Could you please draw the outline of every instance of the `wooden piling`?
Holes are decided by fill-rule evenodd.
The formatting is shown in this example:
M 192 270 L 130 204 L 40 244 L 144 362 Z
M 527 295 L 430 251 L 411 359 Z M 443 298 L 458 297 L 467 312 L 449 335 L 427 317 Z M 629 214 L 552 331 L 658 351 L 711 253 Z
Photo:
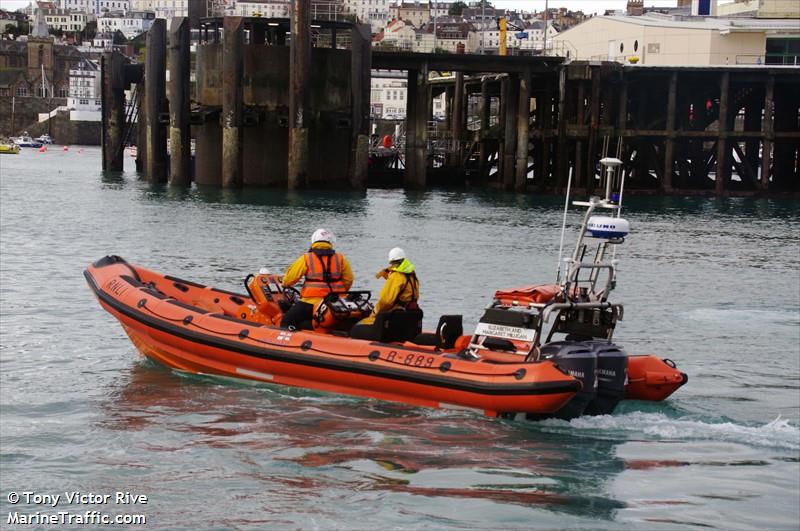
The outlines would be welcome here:
M 242 129 L 243 101 L 244 26 L 242 17 L 225 17 L 223 24 L 224 29 L 222 59 L 223 80 L 222 85 L 222 187 L 237 187 L 242 185 L 243 181 L 242 161 L 243 133 Z
M 191 181 L 190 169 L 191 165 L 191 142 L 189 126 L 190 108 L 190 44 L 189 19 L 185 17 L 176 17 L 171 20 L 169 35 L 169 57 L 168 57 L 170 76 L 169 85 L 170 141 L 171 154 L 170 159 L 170 171 L 169 184 L 174 185 L 188 185 Z
M 166 106 L 165 95 L 166 39 L 166 21 L 162 19 L 155 19 L 146 37 L 146 48 L 147 46 L 145 77 L 145 95 L 147 108 L 146 119 L 146 175 L 149 182 L 154 183 L 166 182 L 167 178 L 166 157 L 167 153 L 166 140 L 166 129 L 160 118 Z
M 101 133 L 102 157 L 102 170 L 107 171 L 122 171 L 123 167 L 125 116 L 124 71 L 124 57 L 116 52 L 107 52 L 101 56 L 101 78 L 102 82 L 101 105 L 102 122 Z
M 288 185 L 289 189 L 297 189 L 307 184 L 308 174 L 310 106 L 310 66 L 311 50 L 310 27 L 310 0 L 292 0 L 291 21 L 289 104 L 289 126 Z
M 520 76 L 519 89 L 519 97 L 517 127 L 516 166 L 516 176 L 514 190 L 519 193 L 525 192 L 527 182 L 529 147 L 530 106 L 531 92 L 531 76 L 528 71 Z
M 718 124 L 717 159 L 715 182 L 715 191 L 717 195 L 723 195 L 725 190 L 725 186 L 730 170 L 729 165 L 728 132 L 728 110 L 730 79 L 730 72 L 724 72 L 720 79 L 719 117 Z
M 670 193 L 672 189 L 672 181 L 674 165 L 674 153 L 676 115 L 677 97 L 678 75 L 677 71 L 673 71 L 670 76 L 668 90 L 668 96 L 666 120 L 666 132 L 664 158 L 664 165 L 663 178 L 661 184 L 661 190 L 665 193 Z

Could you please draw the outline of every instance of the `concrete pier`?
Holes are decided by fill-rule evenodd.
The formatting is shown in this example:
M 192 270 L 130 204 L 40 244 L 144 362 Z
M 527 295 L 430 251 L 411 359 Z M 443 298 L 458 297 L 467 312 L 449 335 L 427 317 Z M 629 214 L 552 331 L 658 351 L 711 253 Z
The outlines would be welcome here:
M 149 182 L 166 181 L 166 132 L 168 123 L 171 148 L 170 183 L 188 185 L 191 161 L 186 157 L 193 138 L 196 146 L 194 180 L 198 185 L 356 188 L 369 186 L 377 169 L 409 188 L 419 189 L 438 184 L 497 187 L 522 193 L 562 191 L 571 170 L 574 188 L 592 192 L 599 158 L 619 155 L 627 176 L 626 193 L 742 195 L 800 193 L 800 133 L 795 119 L 800 105 L 800 69 L 787 67 L 687 67 L 629 66 L 612 62 L 567 62 L 557 57 L 388 52 L 372 50 L 368 28 L 346 22 L 318 21 L 310 22 L 309 0 L 292 0 L 292 19 L 232 17 L 199 19 L 193 73 L 188 69 L 186 20 L 173 20 L 170 31 L 169 114 L 166 105 L 165 69 L 166 41 L 164 21 L 156 21 L 149 34 L 139 120 L 141 166 Z M 406 78 L 406 128 L 376 124 L 378 134 L 371 138 L 370 96 L 372 68 Z M 115 149 L 104 149 L 104 167 L 119 168 L 119 152 L 130 127 L 119 128 L 119 89 L 112 77 L 112 64 L 103 62 L 104 140 Z M 378 139 L 393 131 L 406 151 L 380 152 Z M 432 109 L 433 97 L 445 94 L 444 122 Z

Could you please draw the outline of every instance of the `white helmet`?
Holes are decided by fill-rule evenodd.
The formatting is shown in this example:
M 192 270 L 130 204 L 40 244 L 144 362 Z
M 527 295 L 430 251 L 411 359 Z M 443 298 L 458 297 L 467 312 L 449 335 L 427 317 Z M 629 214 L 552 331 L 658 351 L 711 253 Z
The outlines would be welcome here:
M 313 233 L 311 237 L 311 244 L 319 242 L 327 242 L 333 245 L 335 241 L 335 237 L 333 233 L 324 228 L 320 228 Z
M 402 248 L 396 247 L 389 251 L 388 258 L 389 262 L 392 262 L 402 260 L 406 258 L 405 252 Z

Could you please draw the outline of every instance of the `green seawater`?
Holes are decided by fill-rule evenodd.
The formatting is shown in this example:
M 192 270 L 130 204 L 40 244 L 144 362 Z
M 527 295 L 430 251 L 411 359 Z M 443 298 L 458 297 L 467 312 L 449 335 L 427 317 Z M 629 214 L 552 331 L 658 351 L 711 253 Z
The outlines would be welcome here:
M 298 389 L 177 374 L 141 357 L 113 317 L 101 309 L 81 273 L 91 261 L 112 253 L 157 271 L 240 292 L 244 276 L 266 266 L 279 273 L 307 247 L 309 235 L 320 225 L 333 230 L 355 270 L 357 287 L 378 292 L 382 282 L 373 278 L 393 246 L 403 247 L 417 267 L 428 327 L 443 313 L 463 313 L 465 330 L 471 330 L 496 289 L 555 280 L 563 198 L 512 195 L 496 191 L 439 190 L 420 193 L 372 189 L 365 194 L 263 190 L 175 189 L 140 182 L 127 156 L 125 173 L 102 175 L 97 147 L 0 156 L 0 529 L 89 529 L 100 525 L 10 525 L 11 514 L 99 511 L 107 515 L 143 514 L 148 522 L 133 529 L 796 529 L 800 520 L 800 202 L 768 199 L 626 198 L 624 213 L 633 231 L 617 252 L 620 265 L 616 295 L 627 307 L 614 339 L 631 353 L 652 353 L 675 360 L 690 382 L 663 403 L 626 402 L 613 415 L 531 423 L 490 419 L 466 412 L 440 411 Z M 74 492 L 112 495 L 107 504 L 67 503 L 64 494 Z M 8 499 L 25 492 L 62 496 L 57 506 Z M 117 492 L 148 496 L 147 503 L 114 504 Z M 573 241 L 581 213 L 570 211 L 567 241 Z

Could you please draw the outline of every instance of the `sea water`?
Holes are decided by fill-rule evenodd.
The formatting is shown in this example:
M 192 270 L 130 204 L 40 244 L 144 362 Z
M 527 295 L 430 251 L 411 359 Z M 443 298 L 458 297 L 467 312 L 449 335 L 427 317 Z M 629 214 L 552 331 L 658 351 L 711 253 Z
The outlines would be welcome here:
M 269 190 L 174 189 L 142 183 L 126 158 L 126 172 L 102 174 L 98 148 L 0 156 L 0 528 L 94 528 L 105 518 L 144 516 L 129 528 L 154 529 L 554 529 L 798 529 L 800 511 L 800 203 L 778 199 L 625 198 L 624 213 L 633 231 L 616 253 L 620 263 L 616 296 L 627 308 L 614 339 L 631 353 L 651 353 L 675 360 L 690 382 L 663 403 L 625 402 L 613 415 L 531 423 L 491 419 L 470 413 L 435 410 L 298 389 L 174 373 L 140 356 L 114 318 L 100 308 L 81 275 L 87 264 L 107 254 L 187 279 L 243 293 L 243 277 L 265 266 L 280 272 L 307 248 L 309 235 L 318 227 L 330 228 L 354 267 L 357 288 L 380 290 L 373 273 L 384 266 L 389 248 L 402 246 L 417 268 L 428 327 L 443 313 L 463 313 L 466 331 L 472 330 L 495 289 L 555 280 L 563 198 L 474 190 L 331 192 L 292 192 Z M 568 217 L 568 242 L 573 240 L 582 213 L 576 208 Z M 61 512 L 73 518 L 55 525 L 42 519 Z

